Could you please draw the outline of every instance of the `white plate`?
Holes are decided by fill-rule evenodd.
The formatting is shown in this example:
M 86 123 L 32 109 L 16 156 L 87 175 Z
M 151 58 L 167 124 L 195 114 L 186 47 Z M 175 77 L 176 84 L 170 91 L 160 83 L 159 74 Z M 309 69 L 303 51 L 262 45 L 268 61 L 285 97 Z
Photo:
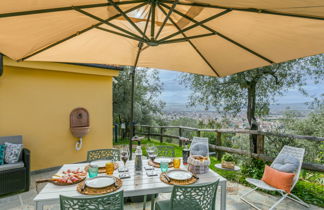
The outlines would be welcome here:
M 101 168 L 105 167 L 106 163 L 110 161 L 107 160 L 95 160 L 97 161 L 92 161 L 91 160 L 90 165 L 95 165 L 99 167 L 100 168 Z
M 156 163 L 159 163 L 159 165 L 162 161 L 170 163 L 171 161 L 172 163 L 172 159 L 170 158 L 157 158 L 153 161 Z
M 191 178 L 192 177 L 192 173 L 188 171 L 182 170 L 171 170 L 167 172 L 167 176 L 172 179 L 177 180 L 187 180 Z
M 85 185 L 91 188 L 102 188 L 107 187 L 115 183 L 115 178 L 110 176 L 99 176 L 97 177 L 91 178 L 86 180 L 85 183 Z

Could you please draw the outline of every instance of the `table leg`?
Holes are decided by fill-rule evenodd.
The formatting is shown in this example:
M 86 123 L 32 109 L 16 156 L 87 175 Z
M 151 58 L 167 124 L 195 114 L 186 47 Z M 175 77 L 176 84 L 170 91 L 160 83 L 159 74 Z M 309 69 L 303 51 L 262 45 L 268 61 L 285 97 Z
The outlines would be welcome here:
M 143 208 L 143 210 L 145 210 L 146 207 L 147 195 L 144 195 Z
M 220 183 L 221 185 L 221 199 L 220 206 L 220 210 L 226 210 L 226 193 L 227 191 L 226 186 L 227 182 L 225 181 L 224 181 Z
M 154 193 L 151 197 L 151 210 L 154 210 L 155 204 L 155 195 Z
M 39 201 L 36 201 L 36 210 L 43 210 L 43 203 Z

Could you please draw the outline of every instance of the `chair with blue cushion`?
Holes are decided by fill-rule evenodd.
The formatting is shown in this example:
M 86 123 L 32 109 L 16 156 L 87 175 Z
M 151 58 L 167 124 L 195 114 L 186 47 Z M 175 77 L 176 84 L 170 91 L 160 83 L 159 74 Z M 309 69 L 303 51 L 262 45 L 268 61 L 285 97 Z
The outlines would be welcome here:
M 0 164 L 0 195 L 8 194 L 8 193 L 28 191 L 30 186 L 30 152 L 27 148 L 23 148 L 18 159 L 18 162 L 14 163 L 8 163 Z M 22 144 L 23 137 L 19 135 L 20 136 L 6 136 L 0 137 L 0 145 L 4 145 L 7 142 L 13 144 Z M 2 156 L 3 159 L 3 153 Z
M 102 196 L 89 197 L 79 198 L 74 198 L 61 195 L 60 196 L 60 209 L 63 210 L 123 210 L 124 203 L 123 192 L 124 191 L 120 191 L 118 192 L 110 193 L 110 194 Z
M 191 209 L 200 210 L 215 210 L 215 203 L 217 188 L 219 181 L 208 184 L 204 184 L 189 186 L 181 186 L 175 185 L 170 200 L 157 201 L 155 205 L 155 210 L 187 210 Z

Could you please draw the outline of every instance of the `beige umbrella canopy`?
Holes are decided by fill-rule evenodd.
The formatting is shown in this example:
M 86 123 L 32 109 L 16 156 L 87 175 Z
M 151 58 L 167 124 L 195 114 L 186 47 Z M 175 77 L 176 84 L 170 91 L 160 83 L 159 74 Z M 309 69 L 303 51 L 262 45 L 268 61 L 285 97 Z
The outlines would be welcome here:
M 312 55 L 324 53 L 324 0 L 226 0 L 111 0 L 0 0 L 0 52 L 15 60 L 108 64 L 123 65 L 132 65 L 180 71 L 213 76 L 224 76 L 254 68 Z
M 0 52 L 15 60 L 108 64 L 137 66 L 173 70 L 212 76 L 225 76 L 246 70 L 307 56 L 324 53 L 324 0 L 191 0 L 13 0 L 0 0 Z M 135 67 L 132 76 L 132 92 L 131 99 L 133 102 Z M 131 103 L 131 122 L 133 122 L 133 103 Z M 132 140 L 129 147 L 132 148 Z

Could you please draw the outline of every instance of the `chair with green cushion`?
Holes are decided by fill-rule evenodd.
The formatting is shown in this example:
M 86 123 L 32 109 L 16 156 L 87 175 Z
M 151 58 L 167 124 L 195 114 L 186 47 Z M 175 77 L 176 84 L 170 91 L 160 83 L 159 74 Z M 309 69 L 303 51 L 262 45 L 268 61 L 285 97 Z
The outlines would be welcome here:
M 87 152 L 87 161 L 102 160 L 107 160 L 120 161 L 120 151 L 117 149 L 99 149 L 97 150 L 92 150 Z
M 162 145 L 158 146 L 157 147 L 157 154 L 158 152 L 157 156 L 160 157 L 175 157 L 175 148 L 173 146 L 169 146 Z
M 95 210 L 123 210 L 124 204 L 123 191 L 118 191 L 120 192 L 117 192 L 102 196 L 89 197 L 79 198 L 74 198 L 61 195 L 60 196 L 60 209 L 63 210 Z
M 195 185 L 191 186 L 181 186 L 175 185 L 170 200 L 157 201 L 155 205 L 155 210 L 187 210 L 191 209 L 200 210 L 215 210 L 215 202 L 218 183 L 220 181 L 218 181 L 208 184 Z

